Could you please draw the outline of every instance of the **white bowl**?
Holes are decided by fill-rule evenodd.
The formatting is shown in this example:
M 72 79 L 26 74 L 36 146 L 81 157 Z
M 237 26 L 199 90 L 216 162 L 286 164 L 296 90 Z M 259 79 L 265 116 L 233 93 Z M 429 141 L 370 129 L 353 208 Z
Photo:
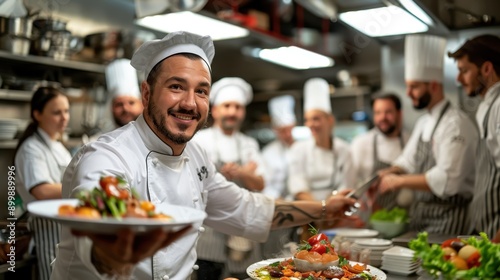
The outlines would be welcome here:
M 389 239 L 397 236 L 405 232 L 407 227 L 407 223 L 399 223 L 384 221 L 370 220 L 370 223 L 373 229 L 379 232 L 384 238 Z
M 324 270 L 331 266 L 337 266 L 339 262 L 338 258 L 337 260 L 326 263 L 317 262 L 313 263 L 306 260 L 299 259 L 294 257 L 293 259 L 295 266 L 296 269 L 301 272 L 313 271 L 317 271 Z

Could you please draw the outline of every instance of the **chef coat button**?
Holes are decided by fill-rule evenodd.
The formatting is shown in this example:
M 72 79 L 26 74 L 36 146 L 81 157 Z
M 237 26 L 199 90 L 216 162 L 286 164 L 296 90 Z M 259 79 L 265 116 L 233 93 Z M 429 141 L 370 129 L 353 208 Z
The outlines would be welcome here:
M 168 280 L 169 278 L 169 276 L 168 275 L 164 275 L 162 278 L 162 280 Z
M 199 266 L 195 264 L 194 266 L 193 264 L 193 270 L 198 270 L 199 268 Z
M 194 197 L 193 200 L 193 202 L 198 202 L 199 198 L 198 197 Z
M 152 160 L 153 165 L 155 165 L 155 167 L 158 163 L 158 158 L 157 160 L 156 158 Z
M 205 228 L 202 226 L 200 226 L 198 231 L 202 233 L 205 232 Z

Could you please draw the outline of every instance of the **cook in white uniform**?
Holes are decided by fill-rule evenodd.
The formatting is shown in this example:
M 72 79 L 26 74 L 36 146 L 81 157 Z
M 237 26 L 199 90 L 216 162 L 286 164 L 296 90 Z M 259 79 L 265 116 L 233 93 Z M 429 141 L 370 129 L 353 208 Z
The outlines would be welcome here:
M 276 228 L 303 224 L 317 217 L 333 218 L 355 202 L 339 195 L 328 199 L 325 203 L 315 202 L 294 203 L 276 202 L 264 195 L 248 191 L 226 180 L 216 169 L 201 146 L 189 141 L 196 131 L 205 125 L 208 114 L 211 78 L 210 65 L 215 52 L 212 41 L 208 36 L 203 37 L 185 32 L 172 32 L 162 39 L 145 42 L 132 57 L 132 65 L 149 77 L 141 85 L 144 108 L 143 114 L 136 121 L 102 136 L 98 140 L 83 147 L 69 165 L 63 181 L 63 197 L 73 196 L 81 190 L 89 190 L 95 187 L 102 175 L 113 175 L 122 177 L 135 188 L 140 196 L 151 201 L 156 205 L 166 203 L 196 208 L 207 212 L 206 224 L 216 228 L 228 234 L 237 234 L 260 241 L 265 241 L 270 227 Z M 192 229 L 174 233 L 160 229 L 137 236 L 128 230 L 121 230 L 113 236 L 93 234 L 89 232 L 75 232 L 79 237 L 74 236 L 67 227 L 63 227 L 52 279 L 106 279 L 123 277 L 127 279 L 187 279 L 191 274 L 196 258 L 195 244 L 199 234 L 203 231 L 201 224 L 194 224 Z
M 264 167 L 258 144 L 256 140 L 239 132 L 245 118 L 247 105 L 251 102 L 253 95 L 251 85 L 239 77 L 228 77 L 219 80 L 212 85 L 210 100 L 212 105 L 211 112 L 214 122 L 214 126 L 199 131 L 192 139 L 207 151 L 209 157 L 219 171 L 229 180 L 251 191 L 261 191 L 264 187 Z M 198 279 L 221 278 L 220 274 L 213 270 L 217 267 L 222 267 L 224 261 L 231 276 L 238 278 L 246 277 L 246 267 L 262 259 L 262 255 L 259 244 L 250 240 L 235 236 L 228 236 L 210 227 L 206 227 L 205 233 L 200 237 L 197 247 L 199 269 L 198 273 Z M 230 249 L 243 252 L 240 254 L 227 254 L 226 244 Z
M 330 99 L 329 86 L 326 80 L 319 78 L 313 78 L 306 81 L 304 88 L 304 112 L 305 124 L 310 130 L 313 137 L 307 140 L 298 141 L 293 144 L 290 152 L 291 156 L 290 161 L 288 183 L 288 188 L 290 193 L 295 199 L 302 200 L 319 200 L 324 199 L 333 193 L 332 191 L 344 188 L 352 185 L 353 173 L 352 162 L 349 145 L 348 143 L 338 138 L 333 136 L 333 131 L 335 119 L 332 113 Z
M 52 87 L 40 87 L 35 92 L 31 100 L 31 115 L 32 121 L 23 134 L 18 143 L 15 154 L 16 179 L 16 189 L 23 201 L 25 210 L 27 204 L 35 200 L 54 199 L 61 198 L 61 182 L 64 171 L 71 159 L 70 153 L 59 141 L 69 121 L 69 103 L 67 98 L 60 89 Z M 50 264 L 55 257 L 56 245 L 59 241 L 59 225 L 52 221 L 32 216 L 29 221 L 30 230 L 34 233 L 39 279 L 49 279 L 51 271 Z
M 288 190 L 286 186 L 287 182 L 289 161 L 290 161 L 290 148 L 294 141 L 292 131 L 296 123 L 296 117 L 294 112 L 295 108 L 295 101 L 293 96 L 287 95 L 271 98 L 268 103 L 268 107 L 271 118 L 271 124 L 276 136 L 275 140 L 265 146 L 262 151 L 262 154 L 266 168 L 265 183 L 265 188 L 263 193 L 268 195 L 276 199 L 281 198 L 283 199 L 287 196 Z
M 373 112 L 373 120 L 375 127 L 366 133 L 358 136 L 354 138 L 351 144 L 351 150 L 354 173 L 358 184 L 360 184 L 378 171 L 382 169 L 390 167 L 392 162 L 401 154 L 409 136 L 407 132 L 402 130 L 402 117 L 401 102 L 398 96 L 392 93 L 385 93 L 381 92 L 373 96 L 371 103 Z M 376 197 L 374 205 L 372 205 L 372 211 L 382 208 L 391 209 L 397 206 L 404 207 L 410 206 L 407 202 L 403 201 L 405 194 L 401 195 L 401 200 L 398 204 L 398 191 L 384 194 L 374 194 Z
M 268 108 L 271 118 L 271 125 L 276 136 L 276 139 L 265 146 L 262 151 L 265 167 L 265 186 L 263 193 L 276 199 L 288 199 L 288 190 L 286 186 L 287 182 L 289 161 L 291 156 L 290 152 L 290 148 L 294 141 L 292 131 L 296 124 L 295 107 L 295 100 L 293 96 L 287 95 L 271 98 L 268 103 Z M 264 259 L 276 258 L 283 255 L 285 245 L 294 240 L 292 236 L 293 229 L 284 229 L 271 232 L 267 241 L 261 246 Z
M 474 197 L 469 210 L 474 233 L 486 232 L 490 238 L 496 235 L 495 240 L 500 243 L 500 197 L 498 193 L 500 189 L 500 73 L 500 37 L 493 35 L 481 35 L 465 42 L 456 52 L 447 54 L 456 59 L 459 72 L 457 79 L 462 85 L 469 96 L 479 95 L 482 99 L 476 114 L 476 119 L 480 133 L 480 137 L 476 161 L 476 181 L 474 191 Z
M 467 207 L 472 198 L 474 190 L 474 167 L 475 152 L 478 141 L 477 129 L 467 115 L 452 106 L 449 101 L 444 98 L 442 82 L 443 78 L 443 60 L 446 40 L 439 37 L 428 35 L 407 35 L 405 43 L 405 77 L 408 96 L 412 99 L 413 105 L 416 109 L 426 109 L 428 113 L 419 118 L 402 155 L 393 163 L 393 167 L 380 172 L 382 179 L 379 187 L 381 192 L 396 190 L 400 188 L 409 188 L 413 190 L 416 198 L 411 210 L 410 230 L 425 231 L 432 233 L 455 234 L 462 234 L 466 232 L 469 224 L 467 219 Z
M 120 127 L 136 119 L 142 112 L 143 108 L 139 86 L 139 82 L 136 69 L 131 66 L 129 59 L 116 59 L 107 65 L 105 70 L 106 78 L 106 83 L 108 91 L 112 97 L 111 103 L 112 113 L 116 127 Z

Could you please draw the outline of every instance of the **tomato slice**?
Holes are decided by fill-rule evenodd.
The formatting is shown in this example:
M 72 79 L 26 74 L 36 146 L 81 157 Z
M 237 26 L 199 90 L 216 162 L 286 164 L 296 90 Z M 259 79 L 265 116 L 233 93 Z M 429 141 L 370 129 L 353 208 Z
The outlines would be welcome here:
M 102 177 L 99 182 L 102 189 L 105 189 L 108 185 L 112 185 L 117 186 L 119 183 L 117 178 L 113 176 L 105 176 L 107 177 Z
M 466 262 L 468 266 L 468 268 L 477 267 L 481 266 L 480 265 L 480 258 L 481 256 L 479 252 L 477 251 L 473 253 L 467 258 Z
M 327 250 L 327 246 L 323 244 L 319 243 L 315 243 L 317 244 L 314 244 L 310 250 L 310 252 L 316 252 L 320 254 L 321 255 L 325 253 L 326 253 Z
M 458 238 L 451 238 L 446 240 L 441 244 L 441 248 L 452 247 L 451 245 L 452 243 L 457 241 L 461 242 L 462 240 Z
M 314 235 L 308 239 L 308 243 L 312 246 L 313 246 L 317 243 L 319 243 L 323 240 L 326 240 L 324 241 L 328 242 L 328 237 L 323 233 L 319 233 L 315 235 Z

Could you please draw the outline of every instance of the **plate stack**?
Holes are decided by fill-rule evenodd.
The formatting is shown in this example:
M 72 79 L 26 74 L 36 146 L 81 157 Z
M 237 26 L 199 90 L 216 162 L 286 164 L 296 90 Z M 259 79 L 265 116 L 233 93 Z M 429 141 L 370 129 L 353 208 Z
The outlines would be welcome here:
M 359 256 L 363 249 L 368 249 L 371 251 L 369 256 L 370 260 L 370 266 L 380 267 L 382 263 L 382 253 L 389 249 L 393 246 L 391 240 L 374 238 L 369 239 L 356 239 L 351 246 L 351 254 Z
M 0 119 L 0 140 L 10 140 L 14 138 L 17 132 L 18 128 L 18 120 L 14 119 Z
M 394 274 L 406 276 L 415 273 L 418 269 L 420 265 L 420 261 L 414 261 L 413 259 L 414 251 L 410 249 L 403 247 L 399 246 L 395 246 L 383 252 L 382 261 L 382 269 Z

